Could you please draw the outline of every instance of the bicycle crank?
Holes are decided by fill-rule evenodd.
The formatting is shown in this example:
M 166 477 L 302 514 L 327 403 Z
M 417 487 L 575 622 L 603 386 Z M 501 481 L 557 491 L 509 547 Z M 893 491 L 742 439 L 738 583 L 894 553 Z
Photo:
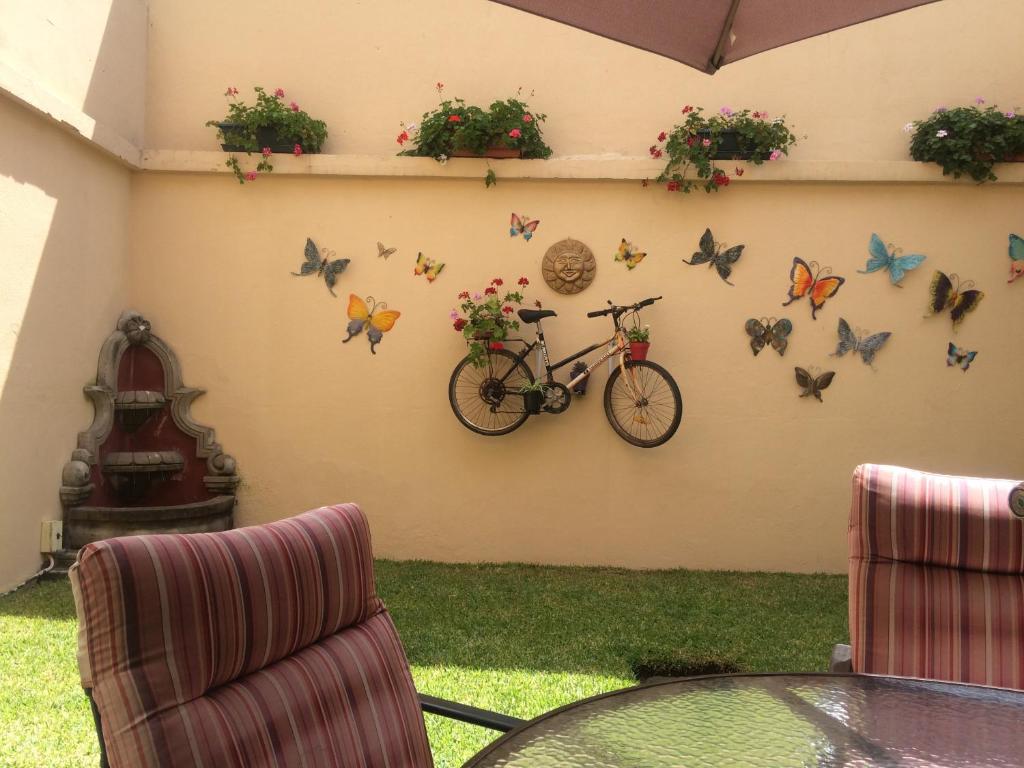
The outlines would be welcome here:
M 543 410 L 548 413 L 555 414 L 559 414 L 565 411 L 569 407 L 571 400 L 571 394 L 568 388 L 564 385 L 558 382 L 547 385 L 547 393 Z

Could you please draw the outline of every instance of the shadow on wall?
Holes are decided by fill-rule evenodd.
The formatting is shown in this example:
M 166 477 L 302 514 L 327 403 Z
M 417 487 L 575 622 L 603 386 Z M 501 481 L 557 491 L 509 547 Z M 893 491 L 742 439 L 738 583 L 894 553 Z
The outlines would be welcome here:
M 81 389 L 94 375 L 99 346 L 128 302 L 127 234 L 130 208 L 131 172 L 97 150 L 69 136 L 46 119 L 5 98 L 0 98 L 0 116 L 6 147 L 18 149 L 0 154 L 0 240 L 4 245 L 6 262 L 0 307 L 0 453 L 0 592 L 12 587 L 39 568 L 39 521 L 61 517 L 58 493 L 61 469 L 75 445 L 76 434 L 90 424 L 91 412 Z M 137 0 L 113 0 L 84 107 L 107 100 L 125 62 L 117 53 L 125 15 L 137 15 Z

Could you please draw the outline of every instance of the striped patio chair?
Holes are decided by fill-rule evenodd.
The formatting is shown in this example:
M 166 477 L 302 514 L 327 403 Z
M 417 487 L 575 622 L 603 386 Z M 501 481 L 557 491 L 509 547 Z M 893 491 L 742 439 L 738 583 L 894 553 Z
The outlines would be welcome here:
M 849 669 L 856 672 L 915 677 L 1024 689 L 1024 520 L 1010 509 L 1015 481 L 938 475 L 897 467 L 866 464 L 855 469 L 849 528 Z M 837 653 L 833 655 L 833 669 L 841 669 Z
M 208 534 L 131 536 L 86 545 L 70 571 L 79 619 L 79 664 L 82 683 L 92 703 L 105 764 L 135 768 L 204 766 L 214 768 L 308 767 L 419 768 L 433 765 L 420 708 L 505 731 L 522 721 L 416 694 L 403 648 L 390 617 L 376 593 L 368 523 L 357 505 L 346 504 L 319 509 L 275 523 Z

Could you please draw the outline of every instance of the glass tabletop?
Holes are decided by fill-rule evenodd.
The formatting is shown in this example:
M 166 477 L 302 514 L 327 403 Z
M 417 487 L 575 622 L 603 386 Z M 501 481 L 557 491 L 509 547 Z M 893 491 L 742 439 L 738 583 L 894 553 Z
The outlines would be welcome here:
M 783 768 L 869 766 L 1004 768 L 1024 765 L 1024 692 L 951 683 L 861 675 L 726 675 L 670 681 L 613 692 L 549 712 L 494 742 L 466 764 L 465 768 L 720 768 Z

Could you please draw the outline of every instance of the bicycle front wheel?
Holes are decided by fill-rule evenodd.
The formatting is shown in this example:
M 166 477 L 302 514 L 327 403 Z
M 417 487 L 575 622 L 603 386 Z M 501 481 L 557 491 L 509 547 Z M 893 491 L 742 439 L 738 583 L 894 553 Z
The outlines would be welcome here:
M 649 448 L 662 445 L 674 435 L 680 424 L 683 410 L 682 398 L 678 386 L 670 374 L 661 366 L 647 360 L 630 360 L 625 363 L 625 377 L 621 367 L 616 367 L 609 377 L 605 388 L 604 405 L 608 420 L 619 436 L 634 446 Z
M 469 429 L 481 435 L 495 436 L 509 433 L 523 424 L 528 417 L 519 388 L 534 380 L 529 367 L 508 350 L 489 350 L 484 365 L 480 367 L 475 366 L 467 355 L 456 367 L 449 382 L 449 398 L 451 406 L 458 420 Z

